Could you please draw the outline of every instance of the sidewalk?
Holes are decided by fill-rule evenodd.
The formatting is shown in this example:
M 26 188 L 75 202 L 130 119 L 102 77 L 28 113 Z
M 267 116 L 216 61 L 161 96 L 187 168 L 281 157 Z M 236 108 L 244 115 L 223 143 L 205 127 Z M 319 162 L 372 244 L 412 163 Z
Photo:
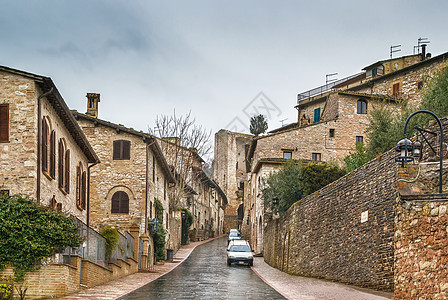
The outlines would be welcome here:
M 156 272 L 154 273 L 135 273 L 131 275 L 117 279 L 95 287 L 86 289 L 77 293 L 69 295 L 58 299 L 69 300 L 79 299 L 102 300 L 112 300 L 117 299 L 151 282 L 171 271 L 185 260 L 197 246 L 211 241 L 225 235 L 221 235 L 214 238 L 198 242 L 194 242 L 188 245 L 183 245 L 173 257 L 173 262 L 167 262 L 163 265 L 159 265 L 155 266 Z
M 257 274 L 257 275 L 286 298 L 289 299 L 314 299 L 337 300 L 341 299 L 348 300 L 378 300 L 393 299 L 393 293 L 388 293 L 380 292 L 372 290 L 359 288 L 328 281 L 305 277 L 290 275 L 272 267 L 265 263 L 263 257 L 254 257 L 254 265 L 252 268 Z

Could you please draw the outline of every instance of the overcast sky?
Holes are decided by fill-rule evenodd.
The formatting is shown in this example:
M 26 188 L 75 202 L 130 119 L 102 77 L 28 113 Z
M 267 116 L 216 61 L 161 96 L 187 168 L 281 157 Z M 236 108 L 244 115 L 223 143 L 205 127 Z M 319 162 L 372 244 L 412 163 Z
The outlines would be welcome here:
M 401 45 L 401 52 L 395 53 L 395 57 L 412 54 L 419 37 L 427 37 L 430 41 L 428 49 L 434 56 L 448 51 L 448 36 L 447 25 L 448 1 L 381 0 L 371 1 L 354 0 L 344 1 L 231 0 L 223 1 L 207 0 L 201 1 L 69 0 L 0 0 L 1 7 L 0 30 L 0 65 L 51 77 L 70 108 L 86 112 L 86 92 L 101 93 L 99 118 L 144 131 L 153 126 L 156 116 L 162 114 L 184 114 L 190 111 L 198 123 L 215 132 L 222 128 L 241 130 L 249 124 L 249 116 L 257 112 L 265 114 L 269 120 L 269 130 L 296 121 L 296 94 L 325 84 L 326 74 L 336 73 L 338 79 L 360 72 L 363 67 L 380 60 L 389 58 L 390 45 Z

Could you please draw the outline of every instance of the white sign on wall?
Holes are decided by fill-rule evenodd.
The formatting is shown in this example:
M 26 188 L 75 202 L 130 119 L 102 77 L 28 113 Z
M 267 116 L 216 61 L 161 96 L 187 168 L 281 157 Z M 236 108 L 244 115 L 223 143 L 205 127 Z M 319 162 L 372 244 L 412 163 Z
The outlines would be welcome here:
M 365 211 L 361 213 L 361 223 L 367 222 L 368 220 L 368 211 Z

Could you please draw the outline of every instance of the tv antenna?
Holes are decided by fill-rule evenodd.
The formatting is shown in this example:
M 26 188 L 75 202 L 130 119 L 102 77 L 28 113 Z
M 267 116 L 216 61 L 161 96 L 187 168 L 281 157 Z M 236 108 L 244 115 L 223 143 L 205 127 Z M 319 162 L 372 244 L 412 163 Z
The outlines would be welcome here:
M 283 124 L 281 125 L 283 128 L 284 124 L 284 120 L 285 121 L 289 118 L 286 118 L 279 121 Z
M 394 53 L 399 52 L 401 51 L 400 47 L 401 49 L 401 45 L 396 45 L 394 46 L 390 46 L 390 57 L 392 60 L 393 54 Z
M 426 45 L 430 43 L 429 39 L 427 38 L 421 37 L 419 38 L 418 39 L 418 45 L 413 47 L 413 54 L 416 54 L 415 51 L 417 48 L 417 54 L 420 54 L 420 50 L 422 46 L 422 45 Z
M 329 83 L 333 82 L 337 80 L 337 78 L 330 78 L 339 74 L 337 73 L 330 73 L 332 74 L 327 74 L 326 77 L 326 86 Z

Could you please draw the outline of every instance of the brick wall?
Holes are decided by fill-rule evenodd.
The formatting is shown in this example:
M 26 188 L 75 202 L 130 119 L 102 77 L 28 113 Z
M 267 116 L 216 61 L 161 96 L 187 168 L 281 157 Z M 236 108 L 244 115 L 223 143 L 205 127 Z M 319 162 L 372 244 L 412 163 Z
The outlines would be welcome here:
M 397 164 L 393 160 L 395 153 L 391 151 L 296 203 L 279 219 L 268 221 L 264 233 L 264 256 L 267 263 L 283 271 L 293 274 L 314 277 L 387 291 L 393 291 L 394 259 L 393 245 L 394 225 L 394 206 L 396 191 L 395 180 Z M 368 216 L 366 221 L 362 220 L 361 216 Z

